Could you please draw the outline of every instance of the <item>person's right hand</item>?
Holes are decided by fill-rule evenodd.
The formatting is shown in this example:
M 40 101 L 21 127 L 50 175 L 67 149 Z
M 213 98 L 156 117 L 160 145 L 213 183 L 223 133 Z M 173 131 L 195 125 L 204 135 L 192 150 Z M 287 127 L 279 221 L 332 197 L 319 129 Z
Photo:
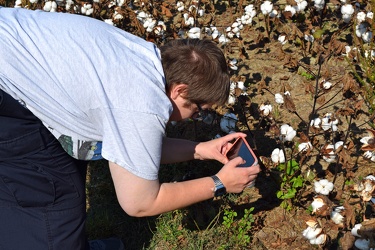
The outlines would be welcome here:
M 227 193 L 240 193 L 256 179 L 257 175 L 260 171 L 260 168 L 258 164 L 250 167 L 237 167 L 238 165 L 246 163 L 241 157 L 237 157 L 225 164 L 221 170 L 216 174 L 222 182 L 226 189 Z

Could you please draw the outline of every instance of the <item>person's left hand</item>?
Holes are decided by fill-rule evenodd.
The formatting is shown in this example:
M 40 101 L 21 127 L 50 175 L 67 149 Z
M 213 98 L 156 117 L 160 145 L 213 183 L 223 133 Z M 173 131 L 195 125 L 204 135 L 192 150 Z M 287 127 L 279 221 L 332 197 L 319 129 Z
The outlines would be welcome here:
M 200 142 L 202 143 L 197 144 L 194 156 L 195 159 L 204 160 L 216 160 L 224 164 L 225 164 L 229 161 L 225 155 L 225 154 L 229 149 L 232 144 L 230 142 L 239 137 L 239 136 L 246 137 L 246 134 L 238 132 L 239 133 L 232 133 L 220 138 L 205 142 Z

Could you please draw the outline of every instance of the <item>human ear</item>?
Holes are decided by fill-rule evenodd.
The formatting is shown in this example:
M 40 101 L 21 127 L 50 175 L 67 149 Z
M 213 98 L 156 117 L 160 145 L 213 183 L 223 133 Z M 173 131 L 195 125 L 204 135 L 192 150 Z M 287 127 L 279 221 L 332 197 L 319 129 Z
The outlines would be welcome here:
M 175 84 L 171 87 L 170 92 L 170 98 L 174 100 L 178 98 L 179 96 L 185 98 L 186 98 L 187 94 L 188 86 L 186 84 L 182 84 L 183 83 L 179 84 Z

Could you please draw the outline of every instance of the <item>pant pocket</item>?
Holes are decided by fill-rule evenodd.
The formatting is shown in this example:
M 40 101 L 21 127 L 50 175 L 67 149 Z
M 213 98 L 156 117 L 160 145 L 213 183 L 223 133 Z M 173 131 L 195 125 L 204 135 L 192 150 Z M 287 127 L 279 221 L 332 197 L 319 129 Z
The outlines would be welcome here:
M 2 179 L 5 186 L 3 190 L 7 189 L 10 194 L 6 197 L 13 197 L 15 201 L 19 206 L 26 207 L 42 207 L 50 205 L 54 203 L 55 199 L 55 188 L 54 183 L 52 179 L 42 168 L 34 167 L 26 167 L 26 168 L 15 166 L 4 166 L 4 164 L 0 164 L 0 176 Z

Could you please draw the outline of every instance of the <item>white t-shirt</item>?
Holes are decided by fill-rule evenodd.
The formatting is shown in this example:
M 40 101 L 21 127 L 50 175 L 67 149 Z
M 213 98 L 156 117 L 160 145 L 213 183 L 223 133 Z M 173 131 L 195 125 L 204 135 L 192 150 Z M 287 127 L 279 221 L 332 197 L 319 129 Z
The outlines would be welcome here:
M 98 20 L 78 15 L 8 8 L 0 8 L 0 88 L 25 104 L 50 130 L 62 144 L 65 150 L 75 158 L 90 160 L 102 157 L 118 164 L 137 176 L 152 180 L 157 179 L 160 160 L 162 141 L 165 131 L 166 124 L 172 111 L 172 106 L 165 92 L 165 81 L 159 51 L 155 45 L 115 27 Z

